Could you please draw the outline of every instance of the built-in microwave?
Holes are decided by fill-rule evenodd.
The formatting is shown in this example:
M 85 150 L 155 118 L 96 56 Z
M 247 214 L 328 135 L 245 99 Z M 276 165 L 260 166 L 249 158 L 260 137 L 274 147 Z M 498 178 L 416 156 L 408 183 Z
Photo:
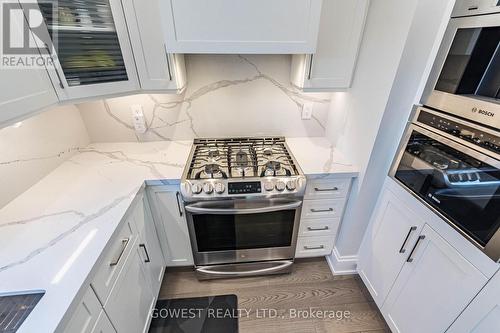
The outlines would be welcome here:
M 445 33 L 421 101 L 424 105 L 468 119 L 478 123 L 487 124 L 495 128 L 500 128 L 500 13 L 486 15 L 452 18 Z
M 438 111 L 423 107 L 418 107 L 414 117 L 408 127 L 389 175 L 412 193 L 493 260 L 500 261 L 500 131 L 488 128 Z

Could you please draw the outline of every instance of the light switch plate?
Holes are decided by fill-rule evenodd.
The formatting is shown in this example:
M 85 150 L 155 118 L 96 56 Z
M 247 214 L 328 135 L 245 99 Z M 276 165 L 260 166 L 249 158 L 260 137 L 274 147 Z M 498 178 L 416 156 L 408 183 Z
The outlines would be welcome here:
M 302 119 L 304 120 L 308 120 L 312 118 L 312 117 L 314 102 L 306 102 L 303 104 L 302 113 Z
M 145 119 L 143 111 L 142 105 L 138 104 L 134 105 L 131 105 L 132 115 L 133 121 L 133 125 L 136 132 L 142 134 L 146 132 L 147 128 Z

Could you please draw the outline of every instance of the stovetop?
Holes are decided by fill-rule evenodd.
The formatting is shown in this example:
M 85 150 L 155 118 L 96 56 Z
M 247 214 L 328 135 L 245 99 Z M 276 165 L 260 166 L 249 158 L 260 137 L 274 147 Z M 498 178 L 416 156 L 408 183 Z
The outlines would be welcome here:
M 296 161 L 290 152 L 283 137 L 257 137 L 253 138 L 201 139 L 194 139 L 193 147 L 182 180 L 182 194 L 185 199 L 197 198 L 202 199 L 242 195 L 250 196 L 287 194 L 294 194 L 298 191 L 302 191 L 305 184 L 305 178 Z

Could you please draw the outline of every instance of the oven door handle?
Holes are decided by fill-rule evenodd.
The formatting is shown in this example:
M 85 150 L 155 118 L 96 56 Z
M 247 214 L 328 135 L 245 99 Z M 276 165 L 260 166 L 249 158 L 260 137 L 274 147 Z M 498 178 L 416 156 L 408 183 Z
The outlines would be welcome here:
M 186 205 L 184 210 L 190 213 L 201 214 L 216 214 L 227 215 L 250 214 L 254 214 L 271 212 L 284 210 L 297 209 L 302 205 L 302 201 L 294 201 L 284 204 L 280 204 L 260 207 L 256 208 L 211 208 L 194 205 Z

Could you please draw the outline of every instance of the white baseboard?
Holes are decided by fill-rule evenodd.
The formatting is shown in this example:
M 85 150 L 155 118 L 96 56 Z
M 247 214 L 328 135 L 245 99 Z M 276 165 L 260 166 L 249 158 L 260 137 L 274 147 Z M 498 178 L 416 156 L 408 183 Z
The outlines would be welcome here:
M 358 257 L 357 255 L 343 256 L 340 255 L 336 247 L 334 247 L 331 255 L 325 257 L 332 273 L 332 274 L 337 275 L 341 275 L 358 274 L 356 269 Z

